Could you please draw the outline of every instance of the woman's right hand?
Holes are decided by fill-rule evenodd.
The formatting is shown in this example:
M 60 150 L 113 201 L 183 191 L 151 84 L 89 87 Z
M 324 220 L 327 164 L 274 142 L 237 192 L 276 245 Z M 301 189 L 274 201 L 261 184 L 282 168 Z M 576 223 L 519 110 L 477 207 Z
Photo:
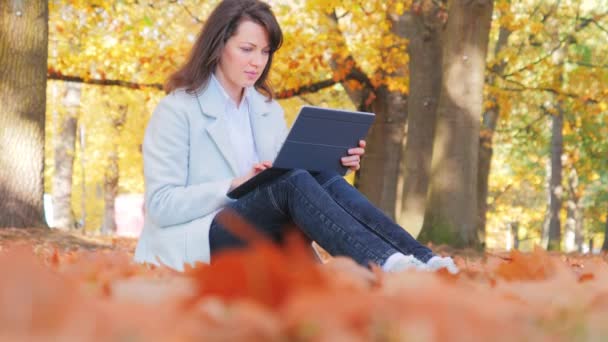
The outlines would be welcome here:
M 264 162 L 257 163 L 252 166 L 252 168 L 246 175 L 239 177 L 233 179 L 230 187 L 230 191 L 236 188 L 254 176 L 268 168 L 272 167 L 272 163 L 269 161 L 262 161 Z

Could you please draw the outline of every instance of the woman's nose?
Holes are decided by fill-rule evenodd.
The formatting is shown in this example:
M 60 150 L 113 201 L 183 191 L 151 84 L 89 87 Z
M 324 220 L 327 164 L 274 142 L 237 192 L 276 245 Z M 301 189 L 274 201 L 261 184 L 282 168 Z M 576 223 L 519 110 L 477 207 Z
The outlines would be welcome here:
M 267 56 L 262 52 L 259 53 L 256 53 L 253 57 L 251 61 L 251 64 L 257 67 L 263 66 L 265 64 Z

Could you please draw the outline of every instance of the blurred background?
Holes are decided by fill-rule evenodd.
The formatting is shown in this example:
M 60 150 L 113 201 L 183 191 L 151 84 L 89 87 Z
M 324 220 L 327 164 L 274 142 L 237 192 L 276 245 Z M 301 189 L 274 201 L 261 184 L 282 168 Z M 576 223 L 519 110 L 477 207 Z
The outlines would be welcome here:
M 360 171 L 349 180 L 388 214 L 423 241 L 460 247 L 531 250 L 536 244 L 553 250 L 588 252 L 601 250 L 608 225 L 608 6 L 607 0 L 531 0 L 459 1 L 425 0 L 399 1 L 269 0 L 282 26 L 286 41 L 275 57 L 271 82 L 291 124 L 300 107 L 305 104 L 370 111 L 378 115 L 369 136 L 367 153 Z M 185 60 L 203 22 L 218 1 L 188 0 L 108 0 L 104 1 L 54 0 L 48 1 L 48 62 L 44 148 L 44 208 L 48 226 L 94 233 L 137 236 L 142 227 L 143 185 L 141 144 L 147 120 L 163 94 L 162 82 Z

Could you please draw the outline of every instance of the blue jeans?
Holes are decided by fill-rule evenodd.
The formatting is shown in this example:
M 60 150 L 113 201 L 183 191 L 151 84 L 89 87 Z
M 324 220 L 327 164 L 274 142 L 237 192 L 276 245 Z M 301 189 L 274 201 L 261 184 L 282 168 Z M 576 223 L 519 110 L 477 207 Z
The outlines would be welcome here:
M 293 223 L 308 237 L 316 242 L 333 256 L 347 256 L 366 267 L 371 263 L 382 265 L 389 256 L 397 252 L 413 255 L 424 263 L 434 255 L 430 249 L 417 241 L 405 230 L 393 221 L 335 172 L 310 173 L 304 170 L 293 170 L 258 188 L 230 204 L 227 208 L 235 212 L 251 224 L 260 232 L 274 241 L 281 241 L 285 226 Z M 212 256 L 221 250 L 245 246 L 246 242 L 214 219 L 211 225 L 209 238 Z

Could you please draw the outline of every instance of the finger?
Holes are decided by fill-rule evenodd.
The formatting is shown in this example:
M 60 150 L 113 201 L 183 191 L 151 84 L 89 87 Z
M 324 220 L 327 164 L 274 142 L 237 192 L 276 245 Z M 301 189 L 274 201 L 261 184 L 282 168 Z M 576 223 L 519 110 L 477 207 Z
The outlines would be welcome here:
M 359 147 L 364 148 L 366 147 L 366 141 L 364 140 L 360 140 L 359 143 Z
M 351 155 L 363 155 L 365 153 L 365 149 L 360 147 L 356 148 L 352 148 L 348 150 L 348 154 Z
M 346 167 L 350 169 L 358 169 L 360 167 L 360 163 L 356 162 L 353 162 L 349 163 L 345 163 L 341 165 L 345 167 Z
M 254 170 L 258 171 L 265 170 L 267 168 L 264 164 L 260 163 L 256 164 L 254 164 Z
M 354 161 L 354 160 L 358 161 L 360 159 L 359 155 L 355 154 L 352 155 L 343 157 L 342 158 L 341 160 L 344 162 Z
M 360 160 L 360 159 L 359 155 L 352 155 L 350 156 L 342 157 L 341 160 L 343 164 L 346 163 L 351 163 L 356 162 L 357 164 Z

